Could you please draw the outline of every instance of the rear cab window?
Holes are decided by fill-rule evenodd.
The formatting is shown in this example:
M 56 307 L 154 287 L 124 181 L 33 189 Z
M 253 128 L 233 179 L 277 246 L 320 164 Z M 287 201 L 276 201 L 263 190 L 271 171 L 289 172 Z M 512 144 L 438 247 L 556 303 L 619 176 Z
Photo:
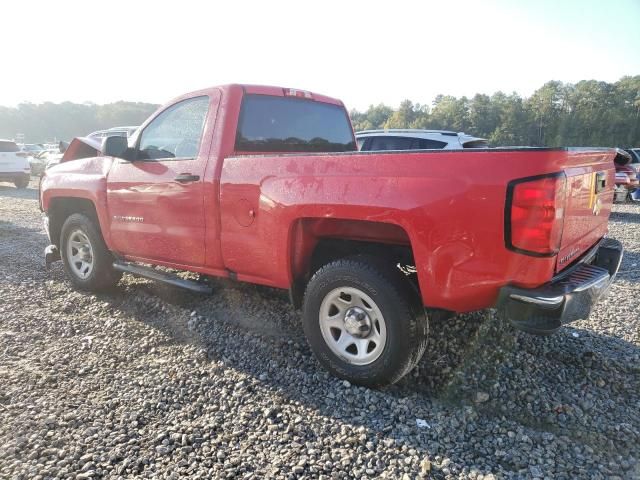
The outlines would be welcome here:
M 255 94 L 246 94 L 243 98 L 236 136 L 235 148 L 236 152 L 286 153 L 291 152 L 343 152 L 356 151 L 355 139 L 348 115 L 344 107 L 305 98 L 275 96 Z
M 19 148 L 15 142 L 11 141 L 4 141 L 0 140 L 0 152 L 7 153 L 19 152 Z

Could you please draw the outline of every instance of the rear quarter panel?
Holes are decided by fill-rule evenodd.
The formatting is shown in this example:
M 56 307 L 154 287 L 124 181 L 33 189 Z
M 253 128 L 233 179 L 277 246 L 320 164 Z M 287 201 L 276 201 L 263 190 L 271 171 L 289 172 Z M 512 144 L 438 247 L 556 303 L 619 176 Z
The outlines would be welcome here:
M 221 173 L 221 225 L 222 253 L 226 268 L 238 273 L 238 278 L 288 289 L 292 282 L 291 249 L 293 224 L 301 218 L 329 218 L 364 220 L 393 224 L 403 228 L 411 242 L 424 305 L 461 312 L 493 306 L 499 288 L 509 282 L 524 287 L 535 287 L 550 280 L 554 272 L 555 258 L 535 258 L 506 250 L 504 238 L 504 213 L 507 182 L 513 179 L 564 170 L 567 160 L 568 151 L 544 149 L 506 150 L 493 149 L 480 151 L 386 152 L 360 152 L 352 154 L 241 156 L 224 159 Z

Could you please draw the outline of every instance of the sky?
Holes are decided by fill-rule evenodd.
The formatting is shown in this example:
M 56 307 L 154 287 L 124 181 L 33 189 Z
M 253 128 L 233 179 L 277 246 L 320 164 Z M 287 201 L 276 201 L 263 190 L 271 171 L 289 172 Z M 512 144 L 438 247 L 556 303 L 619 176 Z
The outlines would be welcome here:
M 613 82 L 625 75 L 640 75 L 640 0 L 565 0 L 389 1 L 325 0 L 317 2 L 293 1 L 181 1 L 4 0 L 0 20 L 0 105 L 14 106 L 21 102 L 65 101 L 105 103 L 121 100 L 163 103 L 182 93 L 224 83 L 253 83 L 305 89 L 342 99 L 348 107 L 360 110 L 381 102 L 395 107 L 404 99 L 429 105 L 437 94 L 471 96 L 477 93 L 516 92 L 526 97 L 549 80 L 568 82 L 591 79 Z

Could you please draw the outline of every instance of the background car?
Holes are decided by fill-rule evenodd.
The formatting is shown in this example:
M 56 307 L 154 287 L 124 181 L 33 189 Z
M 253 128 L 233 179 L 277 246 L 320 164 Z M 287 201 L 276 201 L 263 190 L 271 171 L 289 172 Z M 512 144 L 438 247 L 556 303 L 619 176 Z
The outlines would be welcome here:
M 25 152 L 21 152 L 17 144 L 11 140 L 4 140 L 0 139 L 0 182 L 10 182 L 14 183 L 16 187 L 22 189 L 27 187 L 30 181 L 31 169 L 28 158 L 28 156 Z
M 359 150 L 364 151 L 412 150 L 431 149 L 488 148 L 488 143 L 487 139 L 478 138 L 464 133 L 444 130 L 400 129 L 386 129 L 384 130 L 367 130 L 356 132 L 356 138 Z
M 638 173 L 639 171 L 633 162 L 635 153 L 625 150 L 617 148 L 616 150 L 617 154 L 614 161 L 616 171 L 615 178 L 615 195 L 614 200 L 617 202 L 624 202 L 628 200 L 635 200 L 637 196 L 636 191 L 639 186 Z
M 47 151 L 42 151 L 36 156 L 31 156 L 27 157 L 31 168 L 31 173 L 34 175 L 39 175 L 45 170 L 47 161 L 45 155 Z
M 24 152 L 28 153 L 29 155 L 36 156 L 43 151 L 46 150 L 45 146 L 42 144 L 21 144 L 23 145 L 19 145 L 21 151 Z
M 640 174 L 640 148 L 632 148 L 624 150 L 631 155 L 631 163 L 628 165 L 632 168 L 639 174 Z

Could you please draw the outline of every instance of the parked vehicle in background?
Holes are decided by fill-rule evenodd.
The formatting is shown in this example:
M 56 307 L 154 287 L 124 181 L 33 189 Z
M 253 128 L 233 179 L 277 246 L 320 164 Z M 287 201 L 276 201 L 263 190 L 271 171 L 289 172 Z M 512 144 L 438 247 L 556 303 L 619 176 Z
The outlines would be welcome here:
M 640 175 L 640 148 L 631 148 L 633 149 L 628 149 L 624 150 L 631 156 L 631 163 L 628 165 L 631 167 L 636 171 L 636 173 Z
M 429 315 L 435 312 L 465 312 L 494 307 L 517 328 L 536 334 L 551 334 L 563 324 L 589 316 L 593 305 L 606 293 L 618 270 L 622 255 L 622 244 L 606 237 L 614 187 L 614 150 L 553 148 L 440 150 L 404 152 L 358 152 L 347 110 L 340 100 L 301 90 L 250 85 L 225 85 L 182 95 L 153 114 L 129 142 L 123 137 L 104 138 L 100 157 L 74 139 L 60 164 L 44 172 L 39 200 L 51 244 L 45 251 L 46 263 L 61 259 L 68 278 L 77 289 L 98 290 L 113 287 L 126 272 L 205 293 L 212 291 L 209 285 L 147 266 L 154 265 L 287 289 L 294 306 L 302 308 L 304 332 L 319 362 L 335 375 L 360 385 L 377 386 L 395 382 L 417 365 L 426 347 Z
M 34 175 L 41 175 L 44 171 L 46 167 L 47 163 L 46 152 L 41 152 L 41 154 L 34 156 L 27 157 L 31 167 L 31 173 Z
M 355 134 L 359 151 L 417 150 L 428 149 L 452 149 L 475 148 L 488 148 L 488 140 L 479 138 L 460 132 L 441 130 L 403 129 L 387 129 L 383 130 L 368 130 L 360 131 Z
M 127 138 L 132 136 L 138 128 L 138 126 L 125 126 L 121 127 L 115 127 L 108 129 L 96 131 L 91 133 L 84 138 L 95 138 L 100 139 L 112 136 L 118 136 Z
M 627 150 L 616 149 L 616 155 L 614 161 L 616 171 L 615 178 L 615 202 L 621 203 L 630 200 L 635 200 L 635 191 L 640 187 L 639 176 L 640 176 L 639 169 L 634 165 L 633 161 L 635 157 L 635 152 Z
M 46 150 L 45 146 L 42 144 L 22 144 L 24 145 L 20 145 L 20 147 L 21 151 L 25 152 L 35 157 L 36 156 L 40 153 Z
M 28 156 L 25 152 L 21 152 L 17 144 L 11 140 L 4 140 L 0 139 L 0 182 L 12 182 L 16 187 L 21 189 L 27 187 L 30 180 L 31 168 L 29 163 Z
M 40 154 L 37 158 L 38 162 L 42 164 L 45 170 L 51 166 L 59 163 L 60 159 L 62 158 L 62 154 L 58 148 L 54 149 L 48 149 Z

